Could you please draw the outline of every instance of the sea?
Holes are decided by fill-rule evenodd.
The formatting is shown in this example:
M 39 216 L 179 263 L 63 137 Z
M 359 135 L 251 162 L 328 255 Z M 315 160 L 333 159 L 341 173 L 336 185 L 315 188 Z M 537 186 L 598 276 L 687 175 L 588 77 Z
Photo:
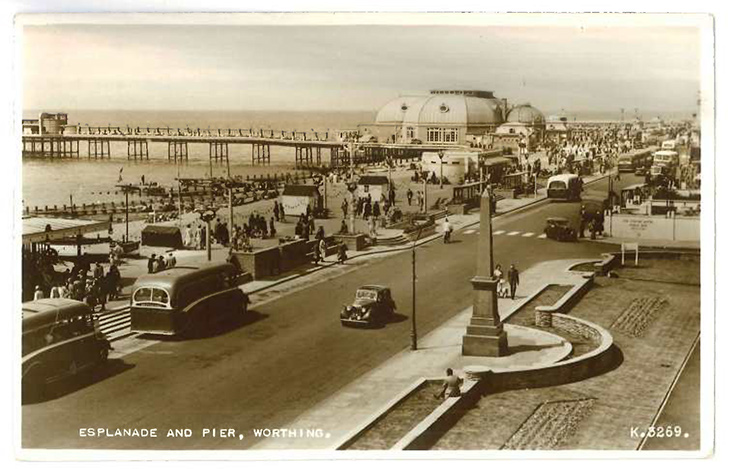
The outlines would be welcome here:
M 189 156 L 187 163 L 177 164 L 168 161 L 165 143 L 150 143 L 149 148 L 149 161 L 127 160 L 127 142 L 111 142 L 111 159 L 88 159 L 85 143 L 80 144 L 80 159 L 23 159 L 22 164 L 22 200 L 17 201 L 24 207 L 39 207 L 69 204 L 116 202 L 123 200 L 123 196 L 114 186 L 120 183 L 139 183 L 143 175 L 146 181 L 168 186 L 175 183 L 176 178 L 209 177 L 209 146 L 205 143 L 191 143 L 188 148 Z M 43 112 L 67 112 L 69 123 L 81 126 L 160 127 L 202 129 L 253 129 L 321 132 L 356 129 L 358 125 L 374 122 L 376 110 L 368 111 L 174 111 L 124 110 L 44 110 Z M 229 145 L 229 158 L 232 175 L 251 176 L 290 172 L 294 170 L 294 147 L 271 146 L 271 166 L 254 166 L 251 162 L 251 145 Z M 569 120 L 619 120 L 619 112 L 596 112 L 586 111 L 567 116 Z M 214 165 L 212 177 L 223 177 L 228 173 L 225 164 Z M 23 118 L 37 118 L 41 110 L 28 110 L 23 112 Z M 329 154 L 322 152 L 323 160 L 329 158 Z M 680 117 L 663 114 L 664 118 Z M 558 114 L 545 111 L 545 115 Z

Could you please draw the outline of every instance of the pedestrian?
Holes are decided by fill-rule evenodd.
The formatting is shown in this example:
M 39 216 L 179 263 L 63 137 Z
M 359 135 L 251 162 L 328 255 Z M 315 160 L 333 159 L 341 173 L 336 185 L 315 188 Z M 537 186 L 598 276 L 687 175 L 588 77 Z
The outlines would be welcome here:
M 501 264 L 497 264 L 493 274 L 494 278 L 497 282 L 497 291 L 498 297 L 506 297 L 507 293 L 506 284 Z
M 510 296 L 513 301 L 515 296 L 517 287 L 519 284 L 519 272 L 513 264 L 511 264 L 507 274 L 507 278 L 509 283 L 510 289 Z
M 49 298 L 61 298 L 60 290 L 58 285 L 54 283 L 51 288 L 49 294 Z
M 186 227 L 184 234 L 184 247 L 189 248 L 193 247 L 193 237 L 190 224 L 189 223 Z
M 443 384 L 441 391 L 435 397 L 438 399 L 454 397 L 458 397 L 461 396 L 461 392 L 460 388 L 462 383 L 462 379 L 454 374 L 453 370 L 450 368 L 446 368 L 446 377 Z
M 450 223 L 447 217 L 446 217 L 443 224 L 443 237 L 444 243 L 449 243 L 451 240 L 451 236 L 452 228 Z
M 166 267 L 166 263 L 163 255 L 156 256 L 156 260 L 154 268 L 154 272 L 159 272 L 163 271 Z
M 104 271 L 103 267 L 101 263 L 97 262 L 93 271 L 93 278 L 96 279 L 102 278 L 104 275 Z
M 320 260 L 320 256 L 319 241 L 316 241 L 313 245 L 313 249 L 312 253 L 313 255 L 313 261 L 315 265 L 319 265 L 318 264 Z
M 373 215 L 376 219 L 380 217 L 381 212 L 380 208 L 380 204 L 376 201 L 373 205 L 372 212 Z
M 173 252 L 170 252 L 168 256 L 167 265 L 167 267 L 172 268 L 176 266 L 176 259 Z
M 341 205 L 341 207 L 343 214 L 343 218 L 347 218 L 349 205 L 347 201 L 348 200 L 343 199 L 343 201 Z
M 338 262 L 342 264 L 344 264 L 347 259 L 347 249 L 345 243 L 340 243 L 338 250 Z
M 239 274 L 242 270 L 240 263 L 235 253 L 234 254 L 234 249 L 231 247 L 229 250 L 228 257 L 227 255 L 226 262 L 227 262 L 234 266 L 234 267 Z
M 271 217 L 269 224 L 270 237 L 275 238 L 277 233 L 275 225 L 275 217 Z
M 368 223 L 369 235 L 372 238 L 376 238 L 377 236 L 375 219 L 371 215 L 368 219 Z
M 156 258 L 155 260 L 156 255 L 153 253 L 148 260 L 147 267 L 149 275 L 155 271 Z
M 274 205 L 273 210 L 274 217 L 276 221 L 279 221 L 279 217 L 280 213 L 279 205 L 277 201 L 274 201 Z
M 585 205 L 582 205 L 579 214 L 580 220 L 579 231 L 579 235 L 580 239 L 585 237 L 585 232 L 587 217 L 587 213 L 585 207 Z
M 326 243 L 323 237 L 318 242 L 318 246 L 320 253 L 320 258 L 324 261 L 326 257 L 327 254 L 326 249 Z

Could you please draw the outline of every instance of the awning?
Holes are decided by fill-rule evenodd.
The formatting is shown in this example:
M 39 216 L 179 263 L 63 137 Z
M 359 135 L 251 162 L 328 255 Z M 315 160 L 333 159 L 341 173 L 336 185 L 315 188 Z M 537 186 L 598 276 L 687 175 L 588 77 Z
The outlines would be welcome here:
M 36 217 L 30 217 L 22 219 L 23 225 L 22 240 L 23 244 L 27 244 L 69 237 L 108 230 L 111 224 L 109 221 L 102 221 L 75 219 Z

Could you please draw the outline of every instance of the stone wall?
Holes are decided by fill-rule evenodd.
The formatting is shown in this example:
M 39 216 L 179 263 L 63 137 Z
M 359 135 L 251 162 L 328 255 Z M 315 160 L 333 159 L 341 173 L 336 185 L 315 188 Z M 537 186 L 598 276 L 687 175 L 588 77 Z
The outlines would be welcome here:
M 243 270 L 251 273 L 253 279 L 259 279 L 279 275 L 311 261 L 315 241 L 296 240 L 294 241 L 250 252 L 235 252 Z M 327 245 L 327 255 L 331 255 L 337 252 L 338 247 L 333 236 L 324 238 Z
M 605 220 L 605 225 L 608 229 L 609 235 L 613 237 L 634 239 L 640 243 L 642 239 L 657 240 L 690 241 L 700 242 L 700 217 L 670 217 L 638 215 L 621 215 L 615 214 Z

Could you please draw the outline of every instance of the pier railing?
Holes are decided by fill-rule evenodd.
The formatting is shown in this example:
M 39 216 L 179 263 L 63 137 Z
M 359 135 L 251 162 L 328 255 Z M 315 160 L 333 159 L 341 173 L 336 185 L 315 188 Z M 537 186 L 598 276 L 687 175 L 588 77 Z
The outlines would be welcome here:
M 64 135 L 104 136 L 109 135 L 127 137 L 232 137 L 275 139 L 294 141 L 339 142 L 356 141 L 358 137 L 358 131 L 352 130 L 329 129 L 325 131 L 307 131 L 253 128 L 220 128 L 216 129 L 204 128 L 189 128 L 156 127 L 84 126 L 67 126 Z

